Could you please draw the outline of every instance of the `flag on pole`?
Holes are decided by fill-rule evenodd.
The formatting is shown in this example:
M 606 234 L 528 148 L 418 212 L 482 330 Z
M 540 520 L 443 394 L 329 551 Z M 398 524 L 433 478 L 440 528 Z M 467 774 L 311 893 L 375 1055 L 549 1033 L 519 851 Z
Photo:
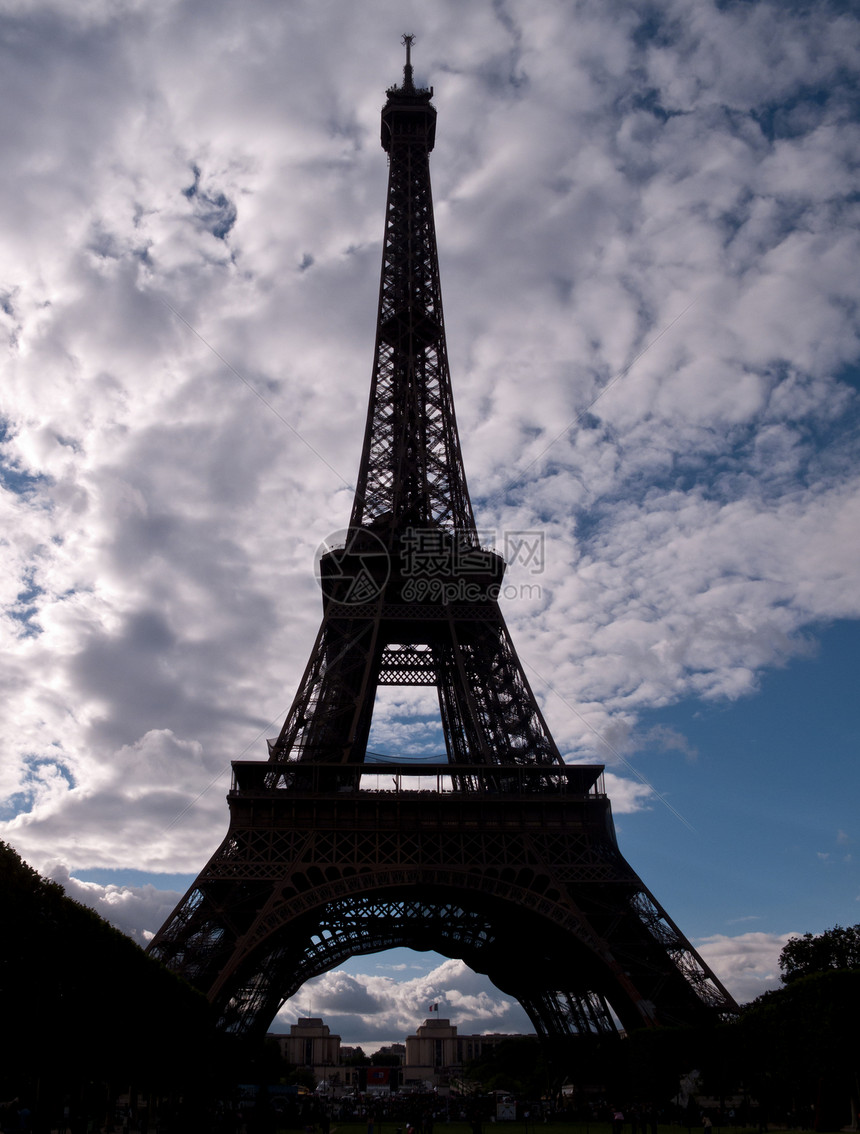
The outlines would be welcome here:
M 429 1007 L 429 1012 L 438 1012 L 439 1005 L 438 1004 L 431 1004 Z

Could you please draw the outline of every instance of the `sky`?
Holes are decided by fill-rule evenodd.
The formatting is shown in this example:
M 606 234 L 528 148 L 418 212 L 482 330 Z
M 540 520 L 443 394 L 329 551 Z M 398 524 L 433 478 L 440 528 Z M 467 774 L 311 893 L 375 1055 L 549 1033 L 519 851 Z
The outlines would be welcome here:
M 348 521 L 370 383 L 387 171 L 378 131 L 385 89 L 402 78 L 402 32 L 414 33 L 416 82 L 434 86 L 439 128 L 431 165 L 450 364 L 467 476 L 481 531 L 510 558 L 502 608 L 527 674 L 565 759 L 604 763 L 622 853 L 740 1002 L 778 985 L 778 953 L 790 935 L 860 922 L 857 654 L 860 650 L 860 309 L 858 9 L 846 3 L 595 0 L 328 0 L 0 0 L 2 135 L 0 306 L 4 356 L 0 400 L 0 840 L 143 944 L 155 932 L 226 834 L 230 760 L 263 758 L 288 709 L 321 619 L 314 551 Z M 457 960 L 403 950 L 357 958 L 309 983 L 278 1013 L 276 1031 L 307 1014 L 321 1016 L 345 1042 L 389 1043 L 415 1030 L 432 1002 L 464 1032 L 532 1030 L 522 1010 Z M 427 692 L 390 695 L 376 706 L 372 747 L 391 756 L 439 753 L 438 710 Z

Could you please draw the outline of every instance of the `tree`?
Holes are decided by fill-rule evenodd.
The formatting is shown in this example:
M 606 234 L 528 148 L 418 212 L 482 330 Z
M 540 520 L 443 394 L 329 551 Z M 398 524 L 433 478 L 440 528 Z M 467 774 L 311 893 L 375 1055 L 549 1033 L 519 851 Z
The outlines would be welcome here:
M 4 912 L 4 931 L 0 936 L 0 1002 L 10 1042 L 0 1070 L 0 1099 L 38 1091 L 42 1103 L 48 1105 L 48 1085 L 58 1093 L 89 1081 L 129 1083 L 155 1088 L 186 1084 L 208 1074 L 214 1051 L 221 1048 L 212 1012 L 204 997 L 143 952 L 134 941 L 101 919 L 95 912 L 66 897 L 61 886 L 46 880 L 21 860 L 13 848 L 0 841 L 0 903 Z
M 345 1066 L 369 1066 L 371 1061 L 360 1046 L 354 1048 L 350 1055 L 340 1060 Z
M 523 1097 L 540 1097 L 546 1086 L 546 1072 L 540 1047 L 536 1039 L 531 1037 L 512 1037 L 485 1047 L 480 1057 L 470 1062 L 465 1070 L 465 1079 L 480 1083 L 485 1091 L 504 1090 Z
M 792 980 L 787 987 L 765 993 L 745 1007 L 737 1026 L 741 1060 L 749 1088 L 765 1108 L 793 1109 L 801 1116 L 815 1108 L 817 1130 L 839 1130 L 855 1119 L 857 1111 L 858 1058 L 856 1041 L 857 1021 L 860 1016 L 860 969 L 833 969 Z
M 788 984 L 801 977 L 837 970 L 860 969 L 860 924 L 846 928 L 836 926 L 818 935 L 807 933 L 800 937 L 792 937 L 784 947 L 779 958 L 782 983 Z
M 304 1067 L 295 1067 L 287 1076 L 286 1080 L 287 1084 L 303 1087 L 310 1091 L 314 1091 L 319 1081 L 311 1069 Z

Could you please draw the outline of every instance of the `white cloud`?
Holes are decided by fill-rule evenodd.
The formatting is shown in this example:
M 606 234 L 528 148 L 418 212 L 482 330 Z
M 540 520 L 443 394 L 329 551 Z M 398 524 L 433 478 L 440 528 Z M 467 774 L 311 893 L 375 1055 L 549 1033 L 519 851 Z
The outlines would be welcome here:
M 518 1033 L 534 1031 L 527 1016 L 516 1002 L 498 992 L 486 978 L 473 972 L 460 960 L 450 959 L 419 976 L 399 981 L 373 971 L 378 967 L 368 959 L 368 972 L 359 974 L 335 970 L 308 982 L 279 1012 L 271 1030 L 286 1031 L 297 1016 L 321 1015 L 333 1032 L 341 1035 L 345 1042 L 382 1042 L 401 1041 L 428 1017 L 430 1004 L 439 1003 L 439 1016 L 456 1024 L 461 1035 L 488 1031 Z
M 103 918 L 144 946 L 170 914 L 182 895 L 178 892 L 157 888 L 150 884 L 139 886 L 110 884 L 106 885 L 82 881 L 71 874 L 66 863 L 58 862 L 47 866 L 45 876 L 62 886 L 67 897 L 93 909 Z
M 764 992 L 780 987 L 779 954 L 790 938 L 799 934 L 794 933 L 776 934 L 760 932 L 750 932 L 735 937 L 718 934 L 699 939 L 694 942 L 695 947 L 706 962 L 740 1004 L 747 1003 Z

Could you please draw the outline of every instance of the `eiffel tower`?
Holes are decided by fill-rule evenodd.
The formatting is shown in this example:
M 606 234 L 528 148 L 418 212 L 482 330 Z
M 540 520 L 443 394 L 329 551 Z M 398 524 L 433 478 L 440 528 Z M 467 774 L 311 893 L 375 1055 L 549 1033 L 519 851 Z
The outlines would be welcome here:
M 429 168 L 437 120 L 431 90 L 414 86 L 410 37 L 406 35 L 403 85 L 389 88 L 381 119 L 381 139 L 390 168 L 375 352 L 368 414 L 355 500 L 345 539 L 320 557 L 323 621 L 291 709 L 266 761 L 234 761 L 228 835 L 149 946 L 150 953 L 200 988 L 216 1006 L 223 1029 L 248 1037 L 264 1033 L 281 1005 L 307 981 L 356 955 L 402 946 L 460 958 L 522 1004 L 540 1037 L 611 1033 L 645 1026 L 706 1024 L 737 1010 L 735 1003 L 619 852 L 600 765 L 565 764 L 538 707 L 496 601 L 506 564 L 498 554 L 481 547 L 464 474 L 447 361 Z M 379 686 L 434 686 L 438 695 L 447 760 L 429 764 L 404 757 L 380 763 L 368 750 L 372 711 Z

